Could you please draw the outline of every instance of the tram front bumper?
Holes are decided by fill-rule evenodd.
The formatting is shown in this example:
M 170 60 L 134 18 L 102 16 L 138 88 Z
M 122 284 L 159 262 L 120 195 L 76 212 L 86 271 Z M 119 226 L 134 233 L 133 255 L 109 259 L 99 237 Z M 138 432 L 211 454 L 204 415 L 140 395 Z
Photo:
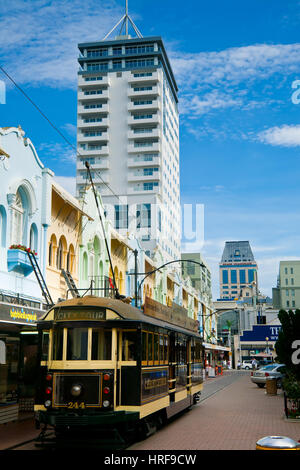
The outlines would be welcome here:
M 91 413 L 74 413 L 52 410 L 48 410 L 46 411 L 40 411 L 36 412 L 36 421 L 41 424 L 45 424 L 56 427 L 60 427 L 97 426 L 124 423 L 130 421 L 139 421 L 139 412 L 117 411 L 110 411 L 103 413 L 89 412 Z

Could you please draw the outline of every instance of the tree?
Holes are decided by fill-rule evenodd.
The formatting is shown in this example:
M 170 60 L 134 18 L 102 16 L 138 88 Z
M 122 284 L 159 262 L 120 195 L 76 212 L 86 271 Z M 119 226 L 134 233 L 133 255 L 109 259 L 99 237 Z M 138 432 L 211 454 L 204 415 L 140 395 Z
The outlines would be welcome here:
M 300 353 L 295 355 L 295 346 L 300 340 L 300 311 L 298 308 L 295 312 L 291 310 L 290 311 L 280 310 L 278 317 L 281 323 L 282 327 L 278 335 L 278 339 L 275 345 L 275 349 L 277 354 L 277 360 L 281 363 L 285 364 L 287 369 L 287 374 L 295 376 L 300 381 L 300 360 L 296 359 L 300 357 Z

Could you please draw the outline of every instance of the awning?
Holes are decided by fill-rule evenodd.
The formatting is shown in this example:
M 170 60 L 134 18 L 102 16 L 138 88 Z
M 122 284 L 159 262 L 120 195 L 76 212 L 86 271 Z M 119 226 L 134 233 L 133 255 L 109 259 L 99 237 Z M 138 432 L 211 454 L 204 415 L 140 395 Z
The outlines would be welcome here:
M 205 349 L 215 350 L 220 351 L 231 351 L 231 348 L 222 346 L 216 344 L 206 343 L 204 342 L 202 343 Z

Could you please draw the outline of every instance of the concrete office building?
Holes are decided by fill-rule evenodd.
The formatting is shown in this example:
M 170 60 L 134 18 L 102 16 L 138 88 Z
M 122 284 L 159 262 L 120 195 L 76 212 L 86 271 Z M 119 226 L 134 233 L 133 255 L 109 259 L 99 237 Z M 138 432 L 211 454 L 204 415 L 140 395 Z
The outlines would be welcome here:
M 136 238 L 140 240 L 147 255 L 153 257 L 155 251 L 159 250 L 161 260 L 166 261 L 179 258 L 181 233 L 179 162 L 179 137 L 178 90 L 171 66 L 161 37 L 149 37 L 144 39 L 126 12 L 123 18 L 123 29 L 116 38 L 110 39 L 110 33 L 102 41 L 79 44 L 78 103 L 78 119 L 77 196 L 82 191 L 87 181 L 86 176 L 85 160 L 90 163 L 94 182 L 102 198 L 108 219 L 114 221 L 114 226 L 123 236 L 133 232 Z M 130 22 L 137 36 L 132 38 L 128 33 L 128 26 Z
M 277 280 L 277 287 L 273 289 L 273 307 L 281 309 L 291 309 L 300 308 L 300 260 L 292 260 L 288 261 L 280 261 L 279 270 L 279 274 Z
M 250 297 L 258 295 L 258 290 L 257 271 L 258 267 L 253 255 L 249 242 L 250 241 L 226 241 L 221 261 L 219 266 L 220 272 L 220 299 L 236 299 L 240 297 L 243 289 L 247 288 L 245 294 Z

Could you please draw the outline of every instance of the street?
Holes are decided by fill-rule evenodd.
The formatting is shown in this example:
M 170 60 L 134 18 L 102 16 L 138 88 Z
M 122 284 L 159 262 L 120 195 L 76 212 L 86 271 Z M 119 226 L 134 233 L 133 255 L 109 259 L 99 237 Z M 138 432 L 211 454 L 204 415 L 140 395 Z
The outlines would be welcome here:
M 287 436 L 296 440 L 300 440 L 300 423 L 286 421 L 284 415 L 282 391 L 278 390 L 278 396 L 267 395 L 265 389 L 260 389 L 250 381 L 250 371 L 225 371 L 223 376 L 206 380 L 200 402 L 189 411 L 185 412 L 169 422 L 166 426 L 145 440 L 134 444 L 126 450 L 255 450 L 256 442 L 261 438 L 268 435 L 278 435 Z M 17 424 L 12 423 L 0 426 L 0 449 L 5 449 L 13 447 L 17 450 L 35 450 L 34 442 L 29 440 L 34 438 L 38 433 L 34 428 L 34 421 L 29 421 Z M 25 441 L 26 444 L 17 446 Z M 12 436 L 15 428 L 15 437 Z
M 250 371 L 231 371 L 220 377 L 206 381 L 201 402 L 191 410 L 185 413 L 149 438 L 130 447 L 130 450 L 244 450 L 255 450 L 256 442 L 261 438 L 268 435 L 278 435 L 287 436 L 298 441 L 300 437 L 300 423 L 288 422 L 284 419 L 283 396 L 279 390 L 277 396 L 267 395 L 265 389 L 260 389 L 250 381 Z

